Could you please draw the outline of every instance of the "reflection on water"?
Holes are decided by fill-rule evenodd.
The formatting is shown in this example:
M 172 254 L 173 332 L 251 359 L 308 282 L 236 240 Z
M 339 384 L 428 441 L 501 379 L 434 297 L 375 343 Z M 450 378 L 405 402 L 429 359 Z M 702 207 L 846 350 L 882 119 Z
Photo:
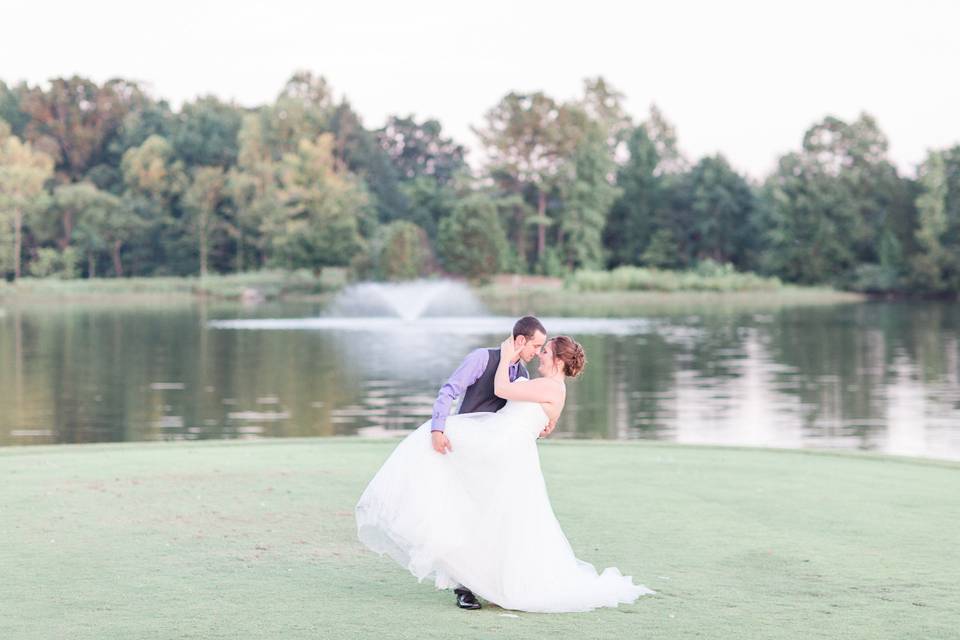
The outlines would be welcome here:
M 0 444 L 340 435 L 401 435 L 429 418 L 436 390 L 471 348 L 496 345 L 510 329 L 513 318 L 352 319 L 345 325 L 311 305 L 265 305 L 251 310 L 232 305 L 132 306 L 7 306 L 0 318 Z M 569 385 L 568 407 L 553 438 L 663 439 L 682 442 L 870 450 L 960 460 L 960 304 L 925 302 L 796 307 L 772 311 L 703 312 L 622 320 L 545 318 L 548 330 L 571 333 L 583 342 L 590 362 L 583 377 Z

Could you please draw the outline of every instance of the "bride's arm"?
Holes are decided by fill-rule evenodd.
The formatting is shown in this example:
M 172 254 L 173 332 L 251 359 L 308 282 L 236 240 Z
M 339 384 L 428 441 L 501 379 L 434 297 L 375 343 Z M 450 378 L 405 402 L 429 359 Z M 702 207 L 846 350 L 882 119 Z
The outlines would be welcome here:
M 495 374 L 494 385 L 494 394 L 506 400 L 527 401 L 544 403 L 548 402 L 552 403 L 560 401 L 561 391 L 558 386 L 545 379 L 530 380 L 522 384 L 511 383 L 509 379 L 509 365 L 515 354 L 512 337 L 501 343 L 501 357 Z
M 499 380 L 495 380 L 495 395 L 506 400 L 527 401 L 542 403 L 554 403 L 559 402 L 561 395 L 560 387 L 544 377 L 519 384 L 506 381 L 501 385 Z

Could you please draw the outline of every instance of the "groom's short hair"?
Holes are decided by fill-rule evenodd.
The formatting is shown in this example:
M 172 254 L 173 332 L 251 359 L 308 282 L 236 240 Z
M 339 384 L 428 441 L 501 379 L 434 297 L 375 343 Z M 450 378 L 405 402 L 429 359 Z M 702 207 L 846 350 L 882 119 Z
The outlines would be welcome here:
M 546 335 L 546 330 L 540 321 L 535 316 L 526 316 L 519 319 L 515 324 L 513 330 L 513 337 L 516 338 L 522 335 L 528 339 L 532 339 L 537 330 Z

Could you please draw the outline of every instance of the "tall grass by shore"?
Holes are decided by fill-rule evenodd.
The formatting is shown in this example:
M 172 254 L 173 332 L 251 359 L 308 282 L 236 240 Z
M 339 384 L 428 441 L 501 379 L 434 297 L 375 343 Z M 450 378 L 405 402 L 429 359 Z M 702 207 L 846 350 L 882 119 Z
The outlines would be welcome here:
M 221 275 L 176 277 L 97 278 L 89 279 L 23 278 L 16 283 L 0 282 L 0 299 L 60 297 L 73 298 L 127 296 L 175 297 L 191 296 L 230 299 L 241 299 L 247 296 L 257 299 L 275 299 L 287 297 L 306 297 L 326 294 L 341 289 L 347 282 L 347 272 L 341 269 L 325 269 L 319 277 L 306 270 L 292 271 L 270 270 Z
M 729 264 L 723 265 L 710 262 L 705 262 L 695 269 L 684 271 L 675 271 L 629 266 L 618 267 L 610 271 L 590 270 L 578 270 L 565 280 L 567 288 L 579 291 L 659 291 L 663 292 L 686 291 L 705 291 L 724 292 L 747 291 L 773 291 L 783 288 L 783 283 L 777 278 L 768 278 L 749 272 L 738 272 Z
M 811 287 L 786 284 L 775 278 L 766 278 L 753 273 L 736 272 L 731 266 L 706 263 L 691 271 L 673 271 L 634 267 L 621 267 L 608 271 L 579 270 L 565 279 L 511 275 L 498 276 L 492 283 L 475 289 L 480 298 L 492 311 L 508 315 L 531 313 L 566 316 L 624 317 L 653 314 L 698 313 L 708 309 L 713 313 L 738 313 L 744 310 L 774 309 L 791 306 L 802 306 L 861 302 L 867 298 L 862 294 L 837 290 L 829 287 Z

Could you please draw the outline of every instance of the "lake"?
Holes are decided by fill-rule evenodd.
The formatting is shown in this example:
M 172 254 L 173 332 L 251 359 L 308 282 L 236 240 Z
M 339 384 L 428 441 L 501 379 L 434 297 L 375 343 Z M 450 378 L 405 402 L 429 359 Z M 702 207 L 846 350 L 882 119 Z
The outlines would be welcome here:
M 498 345 L 516 318 L 489 312 L 462 291 L 443 304 L 423 303 L 401 290 L 397 299 L 365 306 L 341 299 L 335 303 L 267 303 L 251 306 L 219 302 L 137 302 L 5 303 L 0 310 L 0 445 L 349 435 L 359 437 L 400 436 L 428 419 L 437 389 L 472 348 Z M 569 333 L 583 343 L 589 360 L 583 377 L 568 384 L 568 405 L 552 438 L 645 439 L 693 443 L 868 451 L 960 460 L 960 303 L 910 301 L 722 308 L 711 305 L 615 318 L 541 317 L 551 334 Z M 391 305 L 406 310 L 406 318 L 391 313 Z M 357 297 L 377 297 L 370 290 Z

